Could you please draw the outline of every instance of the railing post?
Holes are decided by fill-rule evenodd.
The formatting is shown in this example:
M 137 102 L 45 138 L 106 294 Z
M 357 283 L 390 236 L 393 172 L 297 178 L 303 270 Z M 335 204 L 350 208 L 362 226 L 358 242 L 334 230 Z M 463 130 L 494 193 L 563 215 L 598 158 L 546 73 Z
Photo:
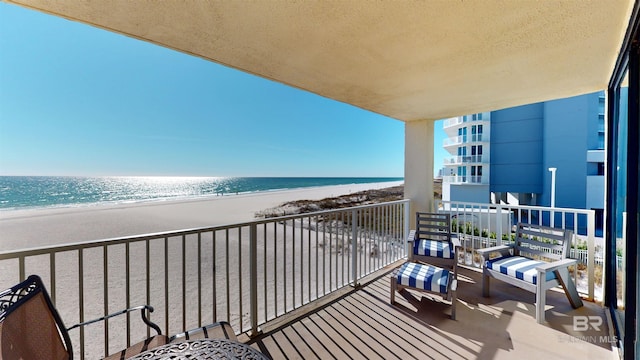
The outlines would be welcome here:
M 592 302 L 594 298 L 595 270 L 595 211 L 591 209 L 588 213 L 587 236 L 587 260 L 588 282 L 588 299 Z
M 404 204 L 404 232 L 403 236 L 404 246 L 404 256 L 408 256 L 410 249 L 409 250 L 409 245 L 407 239 L 410 229 L 410 201 L 406 201 Z
M 351 245 L 352 251 L 351 250 L 352 256 L 352 275 L 353 281 L 352 286 L 357 288 L 358 284 L 358 263 L 357 244 L 358 222 L 358 213 L 355 209 L 351 211 L 352 225 L 351 223 L 352 228 L 351 231 L 352 241 Z
M 503 216 L 502 208 L 501 204 L 497 204 L 496 207 L 496 245 L 502 245 L 502 234 L 503 236 L 502 227 L 502 214 Z
M 256 336 L 261 333 L 258 327 L 258 296 L 257 265 L 257 224 L 253 222 L 250 226 L 250 316 L 251 328 L 250 337 Z

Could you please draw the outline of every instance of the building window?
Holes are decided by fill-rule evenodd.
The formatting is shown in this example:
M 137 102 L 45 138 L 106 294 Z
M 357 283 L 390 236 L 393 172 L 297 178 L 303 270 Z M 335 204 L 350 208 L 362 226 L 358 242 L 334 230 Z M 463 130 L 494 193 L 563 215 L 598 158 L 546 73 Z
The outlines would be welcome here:
M 471 182 L 474 183 L 481 183 L 482 175 L 482 166 L 471 166 Z
M 458 130 L 458 134 L 459 142 L 464 143 L 468 142 L 467 141 L 466 137 L 467 133 L 467 128 L 465 127 L 463 128 L 459 128 Z
M 471 128 L 472 137 L 472 141 L 482 141 L 483 125 L 473 125 Z
M 475 145 L 471 147 L 471 154 L 473 159 L 471 160 L 474 162 L 481 162 L 483 151 L 483 146 L 481 145 Z
M 597 164 L 598 168 L 597 169 L 597 175 L 604 176 L 605 174 L 605 166 L 604 162 L 600 162 L 598 163 Z
M 598 149 L 602 150 L 604 149 L 605 141 L 605 134 L 601 132 L 599 132 L 598 135 Z

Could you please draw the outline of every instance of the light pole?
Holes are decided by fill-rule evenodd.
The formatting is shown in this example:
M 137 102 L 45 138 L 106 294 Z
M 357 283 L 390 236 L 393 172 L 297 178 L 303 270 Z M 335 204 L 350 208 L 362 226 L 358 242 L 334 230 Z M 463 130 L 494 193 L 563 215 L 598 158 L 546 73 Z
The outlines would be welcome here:
M 553 167 L 548 168 L 548 169 L 551 173 L 551 204 L 550 206 L 552 209 L 555 208 L 555 197 L 556 177 L 556 172 L 557 168 Z M 553 209 L 551 212 L 551 227 L 554 227 L 554 221 L 555 215 Z

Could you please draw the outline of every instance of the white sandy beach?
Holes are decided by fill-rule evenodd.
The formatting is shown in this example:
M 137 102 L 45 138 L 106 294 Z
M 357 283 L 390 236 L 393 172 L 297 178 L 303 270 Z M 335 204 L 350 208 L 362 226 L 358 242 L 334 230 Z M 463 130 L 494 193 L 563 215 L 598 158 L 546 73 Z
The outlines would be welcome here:
M 391 182 L 339 185 L 223 196 L 214 196 L 200 199 L 147 202 L 131 204 L 105 205 L 10 211 L 0 211 L 0 251 L 6 251 L 95 240 L 201 227 L 223 225 L 249 221 L 253 220 L 255 212 L 276 206 L 288 201 L 306 199 L 313 200 L 342 195 L 365 190 L 395 186 L 404 183 L 401 181 Z

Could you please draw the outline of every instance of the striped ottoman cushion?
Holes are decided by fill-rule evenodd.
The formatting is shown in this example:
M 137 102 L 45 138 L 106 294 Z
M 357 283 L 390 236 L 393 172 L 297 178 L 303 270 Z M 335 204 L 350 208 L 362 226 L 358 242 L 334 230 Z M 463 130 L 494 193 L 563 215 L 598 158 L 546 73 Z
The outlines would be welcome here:
M 413 252 L 415 255 L 419 255 L 435 257 L 449 259 L 453 259 L 455 255 L 454 252 L 454 247 L 451 242 L 447 241 L 429 240 L 419 239 L 421 240 L 414 241 L 414 247 Z
M 415 263 L 404 263 L 398 271 L 396 277 L 398 284 L 415 288 L 446 294 L 450 277 L 450 271 L 434 266 Z
M 517 256 L 511 256 L 509 257 L 501 257 L 489 260 L 486 263 L 487 268 L 515 277 L 519 279 L 533 284 L 537 284 L 537 274 L 536 267 L 542 264 L 547 264 L 544 262 L 530 259 L 525 257 Z M 548 281 L 556 277 L 555 272 L 548 272 L 546 275 Z

